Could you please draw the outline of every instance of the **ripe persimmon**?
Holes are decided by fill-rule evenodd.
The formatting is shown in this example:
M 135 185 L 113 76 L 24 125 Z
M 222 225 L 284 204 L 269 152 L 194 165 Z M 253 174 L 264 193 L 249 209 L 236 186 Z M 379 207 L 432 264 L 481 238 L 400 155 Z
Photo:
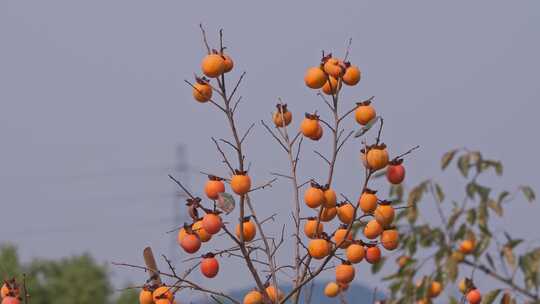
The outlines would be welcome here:
M 325 84 L 327 80 L 327 76 L 323 70 L 319 67 L 310 67 L 306 72 L 304 79 L 306 86 L 307 86 L 312 89 L 320 89 Z
M 324 197 L 324 206 L 327 208 L 335 207 L 336 206 L 337 198 L 336 192 L 331 188 L 328 187 L 328 186 L 324 186 L 326 187 L 323 187 Z
M 282 300 L 284 296 L 283 292 L 274 286 L 273 285 L 269 285 L 265 290 L 269 298 L 273 303 L 277 303 L 278 301 Z
M 376 210 L 377 206 L 378 198 L 376 195 L 376 191 L 366 188 L 361 195 L 359 199 L 359 201 L 360 209 L 365 213 L 372 213 Z
M 386 201 L 382 201 L 377 207 L 374 213 L 374 218 L 375 216 L 376 221 L 380 223 L 382 227 L 388 227 L 393 221 L 395 216 L 395 212 L 394 208 L 389 204 L 392 202 Z
M 16 285 L 15 279 L 10 280 L 6 281 L 5 282 L 0 289 L 0 298 L 4 298 L 10 295 L 17 297 L 19 296 L 19 289 Z
M 385 143 L 384 144 L 376 145 L 370 147 L 367 152 L 366 157 L 367 163 L 369 168 L 374 171 L 382 169 L 386 167 L 389 161 L 389 158 Z
M 243 226 L 244 241 L 247 242 L 253 240 L 256 235 L 256 226 L 250 219 L 250 217 L 247 217 L 243 219 L 243 223 L 242 228 Z M 237 238 L 240 239 L 240 224 L 237 224 L 235 231 Z
M 224 73 L 228 73 L 229 72 L 233 69 L 234 65 L 234 62 L 231 57 L 227 54 L 221 54 L 222 57 L 224 61 Z
M 213 278 L 218 274 L 219 270 L 219 264 L 217 260 L 214 255 L 214 254 L 210 253 L 206 253 L 208 254 L 204 255 L 202 261 L 201 259 L 200 268 L 201 272 L 205 277 L 209 278 Z
M 311 257 L 318 260 L 325 258 L 330 252 L 331 248 L 330 244 L 327 240 L 323 239 L 314 239 L 309 242 L 308 247 L 308 251 Z
M 397 159 L 399 160 L 394 160 L 389 163 L 386 173 L 387 180 L 392 184 L 397 185 L 402 183 L 405 177 L 405 169 L 402 163 L 404 161 L 401 159 Z
M 349 224 L 353 222 L 354 218 L 354 207 L 349 203 L 344 203 L 337 206 L 337 214 L 340 221 L 345 224 Z
M 224 58 L 221 55 L 217 54 L 209 54 L 202 60 L 201 65 L 202 72 L 208 77 L 213 78 L 219 77 L 220 75 L 224 73 L 226 67 Z
M 190 233 L 188 232 L 183 238 L 180 243 L 180 245 L 186 252 L 191 254 L 196 252 L 200 249 L 201 245 L 201 241 L 199 237 L 196 233 Z
M 174 297 L 173 293 L 171 292 L 170 287 L 166 286 L 160 286 L 153 291 L 152 295 L 154 302 L 156 302 L 160 299 L 167 299 L 168 301 L 172 301 Z
M 287 126 L 291 123 L 292 119 L 292 113 L 287 109 L 287 105 L 285 104 L 278 104 L 276 105 L 277 109 L 273 114 L 273 121 L 276 127 L 283 127 Z
M 319 222 L 317 227 L 317 219 L 313 217 L 307 219 L 304 226 L 304 232 L 307 237 L 311 239 L 315 238 L 316 237 L 323 232 L 323 224 Z
M 439 296 L 443 289 L 442 285 L 440 282 L 436 281 L 432 281 L 428 291 L 428 295 L 430 298 L 434 298 Z
M 181 242 L 187 234 L 187 232 L 185 228 L 181 228 L 178 233 L 177 236 L 177 241 L 180 246 Z
M 466 297 L 468 302 L 471 304 L 478 304 L 481 302 L 482 298 L 480 291 L 477 289 L 473 289 L 468 292 Z
M 340 247 L 341 248 L 347 248 L 351 243 L 352 239 L 352 235 L 351 231 L 348 231 L 347 225 L 343 225 L 335 231 L 333 239 L 336 245 Z
M 377 246 L 367 247 L 365 258 L 368 263 L 373 264 L 374 264 L 380 261 L 381 257 L 381 253 L 380 249 Z
M 342 78 L 343 82 L 347 85 L 352 86 L 356 85 L 360 80 L 361 78 L 361 72 L 359 68 L 357 66 L 349 64 L 347 68 L 346 66 L 345 72 Z
M 323 135 L 324 132 L 322 126 L 319 124 L 318 124 L 316 133 L 312 136 L 308 137 L 312 140 L 317 141 L 321 139 Z
M 213 200 L 217 200 L 219 196 L 219 194 L 225 192 L 225 186 L 221 178 L 214 176 L 209 175 L 211 176 L 208 176 L 209 180 L 206 182 L 204 190 L 208 198 Z
M 193 88 L 192 93 L 195 100 L 202 103 L 209 101 L 212 97 L 213 90 L 207 80 L 199 78 L 197 78 L 195 83 L 193 84 Z
M 364 235 L 369 239 L 374 239 L 378 237 L 383 231 L 383 227 L 379 222 L 374 219 L 368 222 L 364 228 Z
M 252 290 L 245 295 L 243 300 L 243 304 L 261 304 L 263 300 L 263 296 L 262 296 L 261 292 L 260 292 L 256 290 Z
M 344 262 L 336 267 L 335 274 L 336 278 L 336 282 L 341 283 L 347 284 L 353 281 L 355 274 L 355 270 L 353 266 L 348 262 Z
M 370 101 L 365 101 L 367 102 L 363 102 L 357 103 L 357 107 L 355 111 L 355 118 L 357 122 L 361 125 L 365 125 L 370 122 L 370 121 L 376 117 L 376 112 Z
M 461 253 L 466 254 L 470 254 L 474 252 L 476 245 L 474 240 L 464 240 L 460 245 L 459 250 Z
M 203 228 L 209 233 L 213 235 L 213 234 L 217 234 L 221 229 L 222 225 L 222 221 L 221 217 L 217 214 L 212 213 L 208 213 L 203 217 L 202 224 Z
M 337 208 L 335 207 L 331 207 L 333 208 L 323 208 L 322 212 L 321 213 L 320 220 L 323 222 L 328 222 L 334 219 L 337 214 Z
M 1 303 L 4 304 L 20 304 L 20 302 L 19 298 L 10 296 L 6 296 L 8 297 L 3 298 Z
M 304 194 L 304 200 L 307 206 L 311 208 L 316 208 L 320 206 L 324 203 L 325 199 L 324 193 L 320 186 L 314 183 L 313 182 L 310 187 L 307 188 Z
M 212 236 L 213 235 L 206 231 L 206 230 L 203 225 L 203 220 L 199 220 L 194 223 L 193 222 L 192 228 L 193 232 L 195 232 L 199 237 L 202 243 L 203 242 L 208 242 L 211 238 Z M 184 232 L 185 234 L 185 229 Z
M 332 298 L 337 296 L 339 294 L 340 290 L 340 288 L 338 284 L 334 282 L 330 282 L 325 286 L 324 291 L 325 296 Z
M 240 195 L 244 195 L 250 191 L 251 187 L 251 180 L 249 176 L 248 177 L 247 172 L 243 171 L 236 170 L 235 174 L 232 177 L 230 183 L 231 188 L 236 194 Z
M 354 264 L 361 262 L 364 258 L 365 254 L 365 249 L 362 245 L 357 243 L 353 243 L 347 248 L 346 252 L 346 256 L 348 261 Z
M 331 95 L 335 94 L 340 90 L 342 85 L 340 81 L 337 79 L 331 76 L 330 76 L 323 86 L 322 89 L 323 93 L 324 93 L 327 95 Z
M 153 304 L 153 295 L 151 291 L 146 287 L 142 289 L 139 294 L 139 304 Z
M 409 256 L 403 255 L 399 257 L 398 257 L 396 261 L 399 267 L 402 268 L 406 266 L 411 260 L 411 258 Z
M 326 73 L 332 77 L 337 78 L 341 77 L 344 73 L 344 67 L 342 63 L 339 59 L 332 57 L 326 60 L 324 64 L 323 68 Z
M 319 131 L 318 130 L 320 127 L 319 122 L 319 118 L 317 115 L 313 114 L 305 113 L 305 117 L 301 123 L 300 128 L 301 131 L 304 136 L 310 138 L 315 137 Z

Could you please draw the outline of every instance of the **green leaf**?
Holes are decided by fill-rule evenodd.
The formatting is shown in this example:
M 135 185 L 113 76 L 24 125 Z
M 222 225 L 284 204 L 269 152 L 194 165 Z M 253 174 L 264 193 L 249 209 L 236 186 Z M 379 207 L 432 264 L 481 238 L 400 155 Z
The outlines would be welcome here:
M 441 161 L 441 169 L 444 170 L 450 163 L 458 150 L 456 149 L 445 153 L 442 158 Z
M 491 291 L 482 297 L 482 299 L 481 304 L 491 304 L 497 297 L 501 291 L 501 289 L 497 289 L 492 291 Z
M 474 225 L 474 224 L 476 221 L 477 216 L 476 211 L 475 209 L 469 209 L 467 212 L 466 220 L 470 225 Z
M 389 195 L 391 197 L 395 197 L 399 200 L 402 200 L 403 198 L 403 194 L 404 192 L 403 187 L 400 183 L 399 185 L 391 185 Z
M 508 191 L 504 191 L 500 193 L 498 199 L 498 203 L 501 204 L 502 204 L 504 200 L 510 193 Z
M 381 257 L 380 261 L 372 265 L 371 270 L 372 273 L 374 274 L 379 272 L 382 268 L 386 260 L 386 257 Z
M 459 270 L 458 271 L 458 266 L 457 262 L 453 259 L 448 257 L 446 265 L 446 269 L 448 277 L 449 280 L 453 282 L 457 279 Z
M 371 178 L 376 179 L 383 177 L 386 175 L 386 170 L 381 170 L 383 171 L 377 171 L 376 173 L 372 174 Z
M 459 304 L 459 302 L 454 296 L 450 296 L 449 300 L 449 304 Z
M 370 130 L 375 124 L 379 119 L 380 121 L 380 116 L 377 116 L 370 121 L 363 127 L 354 134 L 354 137 L 360 137 L 362 136 Z
M 483 224 L 479 224 L 478 226 L 480 231 L 485 235 L 489 236 L 490 238 L 492 235 L 491 231 L 487 228 L 487 226 Z
M 506 263 L 514 269 L 516 266 L 516 259 L 514 254 L 512 248 L 511 248 L 507 246 L 503 246 L 502 251 L 502 253 L 505 259 Z
M 440 203 L 444 201 L 445 197 L 445 195 L 441 187 L 438 183 L 435 183 L 434 185 L 435 189 L 435 193 L 438 201 Z
M 415 234 L 412 234 L 407 243 L 406 247 L 409 252 L 409 253 L 412 257 L 416 252 L 417 248 L 417 239 Z
M 474 199 L 475 194 L 476 190 L 476 187 L 474 182 L 471 182 L 466 185 L 466 192 L 467 196 L 471 199 Z
M 502 176 L 503 172 L 503 166 L 501 162 L 497 161 L 498 162 L 494 162 L 493 166 L 494 166 L 496 173 L 498 176 Z
M 448 220 L 447 226 L 448 228 L 452 227 L 463 213 L 463 209 L 462 211 L 461 208 L 454 208 L 454 209 Z
M 503 215 L 503 211 L 502 207 L 500 203 L 490 199 L 487 204 L 490 209 L 491 209 L 500 217 Z
M 486 253 L 486 258 L 492 270 L 496 271 L 496 269 L 495 264 L 493 259 L 489 253 Z
M 457 166 L 461 173 L 464 177 L 468 177 L 468 173 L 470 164 L 470 159 L 469 154 L 466 154 L 459 157 L 458 160 Z
M 509 240 L 507 244 L 504 245 L 507 246 L 511 248 L 512 249 L 513 249 L 525 240 L 522 239 L 511 239 L 513 240 Z
M 527 200 L 530 202 L 534 201 L 536 198 L 536 196 L 534 190 L 529 186 L 521 186 L 520 189 L 523 193 Z
M 228 214 L 234 210 L 235 206 L 235 200 L 234 198 L 231 194 L 223 192 L 225 193 L 220 193 L 217 200 L 216 199 L 216 204 L 218 208 L 227 214 Z

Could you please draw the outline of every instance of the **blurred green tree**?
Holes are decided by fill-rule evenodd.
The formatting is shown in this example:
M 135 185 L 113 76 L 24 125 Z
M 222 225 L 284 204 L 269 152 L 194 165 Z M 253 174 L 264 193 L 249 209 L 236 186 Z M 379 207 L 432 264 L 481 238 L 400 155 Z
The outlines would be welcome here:
M 4 279 L 15 277 L 21 282 L 22 274 L 25 273 L 32 304 L 80 304 L 113 303 L 121 304 L 136 303 L 137 295 L 135 291 L 126 291 L 115 298 L 111 286 L 106 265 L 100 265 L 88 254 L 74 256 L 57 260 L 35 259 L 27 264 L 20 264 L 16 246 L 9 244 L 2 244 L 0 248 L 0 278 Z

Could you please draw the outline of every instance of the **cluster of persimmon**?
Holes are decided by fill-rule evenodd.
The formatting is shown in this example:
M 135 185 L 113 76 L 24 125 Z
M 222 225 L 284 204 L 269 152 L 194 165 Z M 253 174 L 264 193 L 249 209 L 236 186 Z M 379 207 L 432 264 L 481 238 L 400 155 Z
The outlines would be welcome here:
M 310 239 L 307 248 L 311 257 L 318 260 L 326 258 L 338 249 L 344 250 L 346 259 L 341 259 L 342 263 L 335 268 L 335 282 L 329 282 L 324 291 L 327 296 L 334 297 L 347 288 L 348 284 L 354 279 L 355 271 L 353 264 L 360 263 L 363 259 L 372 264 L 377 263 L 381 257 L 380 246 L 388 250 L 393 250 L 397 248 L 399 243 L 399 234 L 397 230 L 392 224 L 394 219 L 395 211 L 391 201 L 381 200 L 377 197 L 377 192 L 368 188 L 363 189 L 358 201 L 354 206 L 351 202 L 345 201 L 338 204 L 336 191 L 328 185 L 322 186 L 313 181 L 304 193 L 304 201 L 307 207 L 318 211 L 318 215 L 307 219 L 304 225 L 304 234 Z M 361 73 L 358 67 L 329 55 L 323 57 L 320 65 L 308 69 L 304 77 L 305 83 L 311 89 L 321 89 L 324 94 L 331 95 L 336 94 L 341 88 L 342 83 L 352 86 L 360 81 Z M 374 144 L 361 151 L 362 164 L 371 172 L 386 169 L 387 180 L 392 184 L 399 184 L 405 179 L 405 170 L 403 166 L 403 160 L 398 158 L 390 161 L 386 146 L 382 144 Z M 301 133 L 307 138 L 317 141 L 323 136 L 323 125 L 316 113 L 306 113 L 300 127 Z M 355 119 L 360 125 L 365 126 L 376 118 L 376 112 L 370 101 L 358 103 L 355 112 Z M 273 117 L 276 127 L 284 127 L 291 122 L 292 116 L 284 105 L 279 105 Z M 367 241 L 353 239 L 351 228 L 353 223 L 364 217 L 371 217 L 363 229 L 363 234 Z M 324 225 L 337 218 L 341 224 L 337 230 L 330 234 L 326 233 Z
M 477 304 L 481 303 L 482 299 L 481 293 L 472 280 L 468 278 L 464 278 L 459 282 L 458 287 L 460 291 L 465 297 L 467 301 L 471 304 Z
M 142 304 L 178 304 L 174 299 L 174 294 L 171 287 L 163 285 L 159 286 L 155 285 L 145 285 L 142 289 L 139 295 L 139 303 Z
M 395 211 L 391 201 L 378 199 L 377 191 L 367 188 L 361 189 L 360 197 L 355 204 L 348 201 L 338 202 L 336 191 L 329 185 L 320 185 L 313 181 L 305 191 L 304 200 L 306 206 L 317 211 L 317 215 L 306 219 L 304 226 L 304 232 L 309 241 L 307 248 L 308 253 L 314 260 L 321 260 L 329 257 L 341 260 L 340 264 L 335 268 L 335 281 L 328 284 L 325 289 L 325 294 L 330 297 L 334 297 L 348 288 L 355 275 L 354 264 L 358 264 L 365 259 L 369 263 L 374 264 L 381 260 L 381 247 L 387 250 L 395 250 L 399 244 L 399 233 L 393 224 Z M 210 175 L 204 189 L 206 196 L 215 203 L 212 209 L 203 207 L 201 198 L 191 197 L 186 204 L 193 223 L 185 224 L 178 232 L 177 240 L 181 248 L 188 254 L 196 254 L 204 244 L 208 242 L 225 227 L 220 212 L 215 207 L 223 202 L 227 182 L 233 192 L 242 197 L 251 190 L 251 181 L 246 172 L 236 170 L 229 180 Z M 304 80 L 307 87 L 320 90 L 327 95 L 337 96 L 343 84 L 354 87 L 361 80 L 361 71 L 357 66 L 328 54 L 323 55 L 320 64 L 310 68 L 305 72 Z M 230 56 L 222 51 L 214 50 L 204 57 L 201 64 L 202 77 L 196 76 L 192 92 L 194 99 L 201 103 L 212 101 L 213 89 L 209 79 L 219 78 L 233 69 L 234 63 Z M 390 160 L 386 145 L 377 143 L 366 147 L 361 152 L 362 163 L 370 174 L 385 169 L 387 180 L 392 184 L 400 184 L 406 176 L 401 157 Z M 306 113 L 300 124 L 300 133 L 306 138 L 317 141 L 323 137 L 324 129 L 320 116 L 316 113 Z M 355 119 L 362 127 L 376 121 L 377 115 L 371 101 L 357 103 L 354 112 Z M 255 238 L 257 228 L 249 216 L 236 225 L 235 235 L 240 241 L 249 242 Z M 219 264 L 214 254 L 207 253 L 201 256 L 200 269 L 205 278 L 213 278 L 218 274 Z M 279 103 L 272 117 L 273 122 L 277 128 L 284 128 L 292 122 L 293 116 L 285 104 Z M 261 304 L 264 299 L 262 291 L 255 289 L 245 295 L 243 304 Z M 285 297 L 282 291 L 271 285 L 265 284 L 265 294 L 273 303 Z M 353 237 L 352 226 L 364 218 L 372 218 L 364 225 L 363 232 L 364 240 Z M 172 299 L 168 294 L 155 297 L 155 292 L 162 287 L 152 290 L 143 290 L 147 298 L 155 302 L 157 298 Z M 341 223 L 336 230 L 324 229 L 335 217 Z M 339 250 L 344 250 L 344 259 L 341 254 L 335 254 Z M 204 211 L 204 216 L 199 217 L 199 210 Z
M 216 201 L 222 199 L 221 195 L 226 192 L 225 180 L 219 177 L 210 175 L 204 187 L 204 192 L 208 199 L 214 201 L 214 209 L 205 208 L 202 204 L 202 198 L 196 197 L 187 199 L 187 206 L 188 212 L 193 221 L 190 224 L 186 223 L 178 232 L 177 237 L 177 241 L 182 250 L 189 254 L 195 254 L 200 250 L 203 244 L 211 241 L 213 237 L 219 233 L 224 225 L 220 211 L 216 209 Z M 169 287 L 163 286 L 145 286 L 140 293 L 140 304 L 163 304 L 174 303 L 174 296 Z M 239 195 L 245 195 L 251 190 L 251 180 L 245 171 L 236 170 L 235 174 L 230 178 L 229 185 L 232 191 Z M 207 252 L 201 256 L 199 267 L 201 274 L 208 278 L 213 278 L 217 276 L 219 271 L 219 263 L 215 254 L 211 252 Z M 244 218 L 242 225 L 237 224 L 235 232 L 238 239 L 243 238 L 244 242 L 250 242 L 256 237 L 256 226 L 248 216 Z M 205 214 L 200 218 L 198 210 L 202 210 Z M 243 234 L 240 232 L 243 228 Z
M 202 59 L 201 66 L 202 73 L 207 77 L 195 77 L 196 81 L 193 85 L 193 96 L 195 100 L 202 103 L 207 102 L 212 99 L 213 89 L 208 78 L 217 78 L 230 71 L 234 68 L 234 63 L 231 57 L 222 51 L 220 52 L 213 50 L 212 53 Z
M 0 298 L 2 299 L 1 304 L 19 304 L 21 303 L 20 292 L 20 286 L 17 282 L 15 278 L 13 278 L 9 280 L 4 280 L 4 282 L 1 288 L 0 289 Z

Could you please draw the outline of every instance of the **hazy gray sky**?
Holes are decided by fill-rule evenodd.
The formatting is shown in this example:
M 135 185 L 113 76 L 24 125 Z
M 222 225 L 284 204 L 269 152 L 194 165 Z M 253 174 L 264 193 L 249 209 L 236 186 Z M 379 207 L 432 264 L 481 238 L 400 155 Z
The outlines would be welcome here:
M 393 151 L 401 152 L 418 143 L 423 148 L 407 161 L 409 184 L 428 177 L 440 177 L 438 162 L 443 151 L 464 145 L 505 162 L 505 182 L 513 187 L 525 182 L 540 190 L 538 156 L 539 105 L 540 1 L 350 1 L 345 3 L 324 1 L 198 1 L 28 1 L 0 0 L 0 200 L 2 215 L 0 222 L 0 240 L 17 243 L 24 261 L 34 257 L 58 257 L 89 251 L 101 261 L 124 261 L 140 263 L 141 248 L 151 244 L 157 253 L 168 253 L 171 236 L 163 233 L 172 226 L 175 186 L 166 177 L 177 164 L 175 147 L 186 142 L 193 189 L 199 190 L 203 180 L 198 170 L 224 173 L 209 136 L 229 137 L 223 117 L 213 108 L 195 103 L 183 81 L 197 71 L 204 52 L 197 24 L 204 21 L 213 40 L 219 27 L 224 27 L 226 44 L 237 65 L 236 78 L 243 69 L 249 71 L 240 91 L 245 100 L 239 113 L 243 129 L 262 118 L 268 119 L 278 96 L 283 97 L 298 119 L 303 112 L 325 107 L 303 84 L 303 71 L 320 59 L 320 49 L 342 53 L 349 36 L 354 40 L 350 59 L 361 67 L 364 77 L 360 85 L 345 94 L 345 105 L 375 94 L 377 110 L 386 118 L 385 140 Z M 255 182 L 267 180 L 269 167 L 286 168 L 286 158 L 259 125 L 247 142 Z M 356 196 L 361 176 L 357 153 L 359 142 L 351 142 L 338 165 L 338 190 Z M 501 224 L 512 225 L 511 230 L 537 240 L 536 223 L 540 208 L 519 200 L 507 211 L 508 216 Z M 256 195 L 256 204 L 263 216 L 278 211 L 285 220 L 289 214 L 289 185 L 283 180 L 271 191 Z M 327 170 L 309 153 L 301 170 L 304 177 L 325 175 Z M 140 273 L 123 269 L 114 269 L 120 281 L 142 279 Z M 235 288 L 250 281 L 242 272 L 234 282 L 217 279 L 213 283 Z M 361 266 L 361 277 L 367 275 L 367 266 Z M 234 264 L 224 266 L 224 271 L 235 269 Z M 457 186 L 453 178 L 444 180 Z

